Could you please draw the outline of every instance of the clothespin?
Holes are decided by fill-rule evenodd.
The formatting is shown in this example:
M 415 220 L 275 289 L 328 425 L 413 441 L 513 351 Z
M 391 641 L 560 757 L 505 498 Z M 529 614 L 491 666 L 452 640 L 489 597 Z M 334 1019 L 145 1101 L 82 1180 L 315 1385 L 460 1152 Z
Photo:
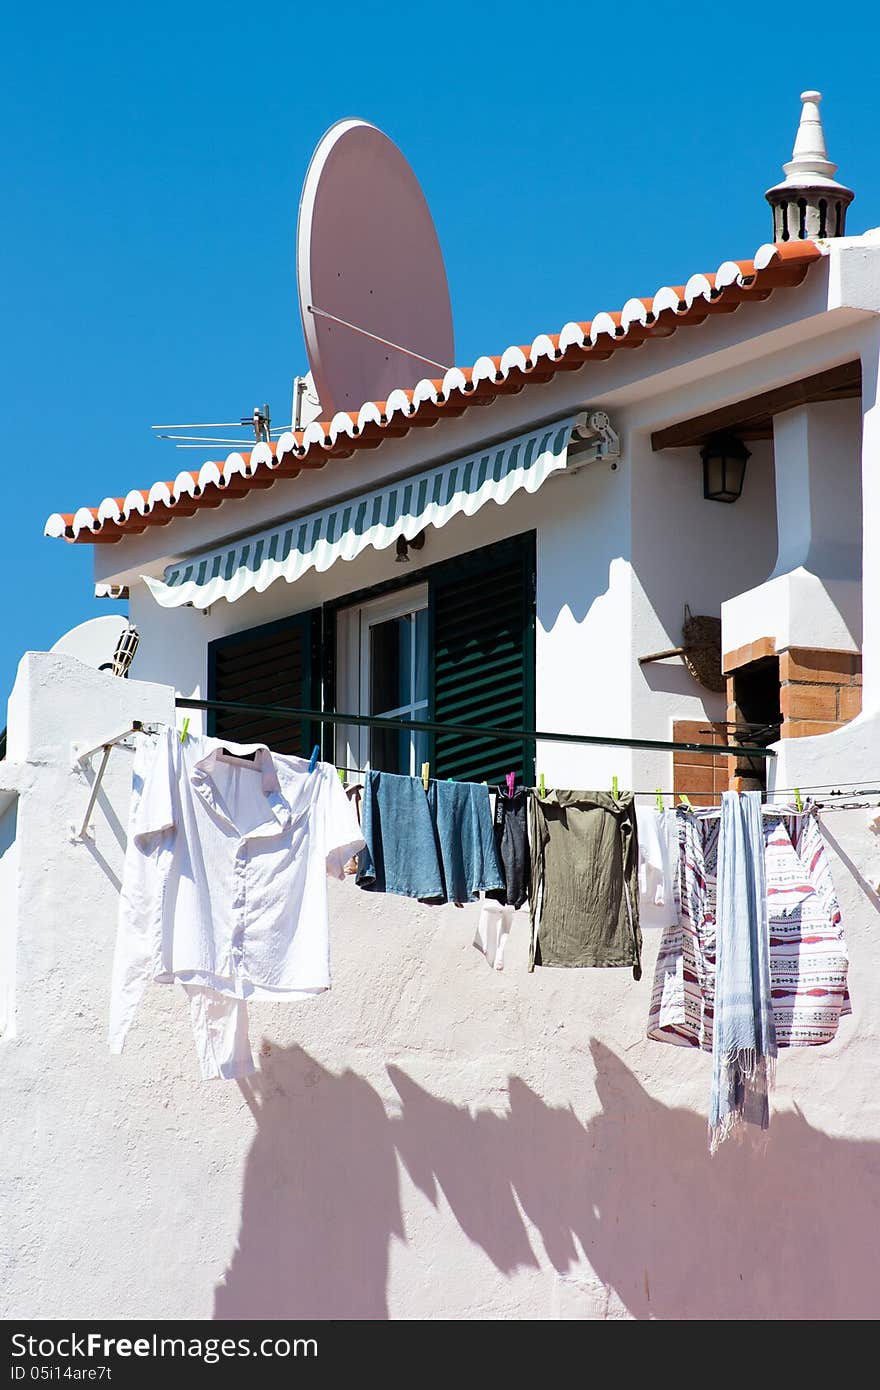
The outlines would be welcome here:
M 320 751 L 320 745 L 314 745 L 309 762 L 309 773 L 313 773 L 317 763 Z
M 655 793 L 657 810 L 662 813 L 664 809 L 664 805 L 662 792 L 660 788 L 657 788 Z
M 185 742 L 188 736 L 190 721 L 190 716 L 185 716 L 182 722 L 182 727 L 180 731 L 180 738 L 181 744 Z
M 516 779 L 515 772 L 509 772 L 506 776 L 507 793 L 509 797 L 513 796 L 515 788 L 515 783 Z
M 421 775 L 424 789 L 427 793 L 430 773 L 430 762 L 423 762 L 421 771 Z
M 799 812 L 803 811 L 803 804 L 800 789 L 796 787 L 794 791 L 796 809 Z
M 345 783 L 345 768 L 337 768 L 337 772 L 341 783 L 344 785 Z
M 545 780 L 545 776 L 542 771 L 539 776 L 539 797 L 544 800 L 546 793 Z
M 689 810 L 693 809 L 690 801 L 688 796 L 683 793 L 679 793 L 679 800 L 680 804 L 685 806 Z
M 612 779 L 612 795 L 614 799 L 618 799 L 618 778 L 615 774 Z

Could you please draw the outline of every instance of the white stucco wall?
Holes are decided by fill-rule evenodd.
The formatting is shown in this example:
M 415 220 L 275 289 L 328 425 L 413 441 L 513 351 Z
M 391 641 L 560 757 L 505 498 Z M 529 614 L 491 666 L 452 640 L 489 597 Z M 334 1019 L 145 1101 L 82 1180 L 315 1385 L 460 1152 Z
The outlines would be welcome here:
M 772 637 L 779 652 L 789 647 L 821 648 L 838 651 L 860 651 L 862 614 L 861 558 L 862 544 L 862 401 L 857 398 L 813 404 L 788 411 L 774 418 L 774 455 L 779 525 L 776 564 L 766 583 L 744 586 L 722 606 L 724 652 L 732 652 L 761 637 Z
M 781 1057 L 768 1151 L 726 1145 L 714 1160 L 705 1151 L 709 1058 L 643 1039 L 657 937 L 647 933 L 644 979 L 635 984 L 627 971 L 526 971 L 527 922 L 518 915 L 503 975 L 493 973 L 471 945 L 474 909 L 431 909 L 400 899 L 363 895 L 351 882 L 332 886 L 333 990 L 310 1004 L 254 1007 L 252 1034 L 261 1062 L 253 1085 L 200 1082 L 183 996 L 158 985 L 149 990 L 123 1057 L 108 1055 L 105 1028 L 131 753 L 113 753 L 90 844 L 71 844 L 66 828 L 84 806 L 87 782 L 69 769 L 69 742 L 95 742 L 131 718 L 171 718 L 171 692 L 38 655 L 24 659 L 15 709 L 31 708 L 29 741 L 17 766 L 0 766 L 0 783 L 20 787 L 19 1035 L 0 1041 L 0 1107 L 8 1119 L 0 1161 L 0 1315 L 10 1318 L 768 1318 L 867 1318 L 880 1314 L 874 1235 L 880 1210 L 880 1101 L 876 1093 L 880 975 L 876 906 L 849 865 L 834 863 L 852 954 L 853 1015 L 831 1047 Z M 866 876 L 878 853 L 860 812 L 837 816 L 832 834 Z
M 698 448 L 652 452 L 648 431 L 640 431 L 629 441 L 633 459 L 632 502 L 633 557 L 631 638 L 628 656 L 633 681 L 632 732 L 647 738 L 670 739 L 675 719 L 726 719 L 726 696 L 700 687 L 679 658 L 640 666 L 639 657 L 681 644 L 685 603 L 692 613 L 720 617 L 723 602 L 766 576 L 772 566 L 776 550 L 776 516 L 772 449 L 764 442 L 754 442 L 741 499 L 731 506 L 703 499 L 702 467 Z M 672 754 L 642 752 L 637 756 L 636 787 L 668 789 L 672 784 Z
M 18 912 L 18 869 L 17 826 L 18 792 L 0 791 L 0 903 L 4 904 L 0 918 L 0 1038 L 14 1036 L 16 1022 L 15 1013 L 15 965 Z

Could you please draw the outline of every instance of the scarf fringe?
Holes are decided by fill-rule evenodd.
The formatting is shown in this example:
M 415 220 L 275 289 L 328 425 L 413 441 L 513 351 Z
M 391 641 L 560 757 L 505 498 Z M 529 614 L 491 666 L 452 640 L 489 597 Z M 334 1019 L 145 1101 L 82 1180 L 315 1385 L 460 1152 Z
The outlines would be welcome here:
M 739 1104 L 728 1112 L 715 1124 L 709 1124 L 709 1155 L 715 1155 L 721 1145 L 730 1138 L 741 1141 L 750 1122 L 746 1116 L 746 1105 L 754 1105 L 755 1100 L 768 1099 L 776 1084 L 777 1058 L 775 1054 L 765 1055 L 754 1047 L 745 1049 L 732 1049 L 721 1063 L 728 1087 L 736 1075 L 742 1083 L 749 1085 L 750 1097 L 742 1096 Z M 766 1130 L 760 1130 L 756 1138 L 756 1148 L 763 1152 L 766 1145 Z
M 776 1052 L 766 1054 L 759 1052 L 756 1047 L 744 1049 L 732 1049 L 723 1060 L 722 1066 L 726 1074 L 737 1070 L 744 1081 L 752 1081 L 760 1072 L 762 1065 L 766 1076 L 766 1087 L 768 1091 L 775 1088 L 777 1060 Z

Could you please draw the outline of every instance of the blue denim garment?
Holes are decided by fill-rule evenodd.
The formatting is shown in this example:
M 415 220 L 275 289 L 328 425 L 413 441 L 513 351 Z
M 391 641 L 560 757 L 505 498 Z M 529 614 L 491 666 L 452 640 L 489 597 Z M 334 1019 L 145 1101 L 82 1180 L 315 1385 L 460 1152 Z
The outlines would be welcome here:
M 504 890 L 505 882 L 495 842 L 488 787 L 473 783 L 441 781 L 431 781 L 429 785 L 428 797 L 436 831 L 445 890 L 445 901 L 462 903 L 476 900 L 482 890 Z
M 361 828 L 366 844 L 359 855 L 356 881 L 360 887 L 375 892 L 390 893 L 434 901 L 445 901 L 445 895 L 432 814 L 421 779 L 394 774 L 371 771 L 366 773 L 361 816 Z
M 358 857 L 357 885 L 369 891 L 393 893 L 433 902 L 463 902 L 475 900 L 481 890 L 503 888 L 504 879 L 495 848 L 488 789 L 478 784 L 430 781 L 427 795 L 421 779 L 373 771 L 366 774 L 362 810 L 362 832 L 367 845 Z

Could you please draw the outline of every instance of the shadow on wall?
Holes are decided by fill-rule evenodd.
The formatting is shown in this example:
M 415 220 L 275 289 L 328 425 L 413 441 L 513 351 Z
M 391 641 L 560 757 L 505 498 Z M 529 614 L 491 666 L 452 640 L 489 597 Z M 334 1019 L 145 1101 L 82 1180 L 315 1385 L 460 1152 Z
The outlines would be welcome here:
M 435 1205 L 442 1191 L 466 1240 L 480 1247 L 503 1277 L 522 1269 L 550 1268 L 567 1281 L 566 1309 L 575 1316 L 596 1316 L 597 1279 L 638 1319 L 874 1319 L 880 1312 L 874 1236 L 880 1202 L 880 1144 L 833 1138 L 811 1127 L 798 1112 L 775 1115 L 766 1152 L 728 1143 L 713 1160 L 706 1153 L 706 1122 L 690 1110 L 666 1107 L 651 1097 L 612 1051 L 595 1041 L 591 1046 L 601 1112 L 584 1126 L 570 1109 L 550 1107 L 519 1078 L 510 1077 L 508 1112 L 471 1111 L 429 1094 L 396 1065 L 387 1069 L 403 1105 L 400 1116 L 389 1117 L 377 1091 L 352 1071 L 334 1075 L 297 1047 L 272 1053 L 249 1096 L 259 1128 L 247 1163 L 238 1247 L 215 1302 L 215 1319 L 386 1319 L 390 1238 L 404 1239 L 397 1155 L 417 1188 Z M 443 1289 L 430 1292 L 431 1313 L 443 1316 Z M 684 1068 L 697 1059 L 682 1053 Z

